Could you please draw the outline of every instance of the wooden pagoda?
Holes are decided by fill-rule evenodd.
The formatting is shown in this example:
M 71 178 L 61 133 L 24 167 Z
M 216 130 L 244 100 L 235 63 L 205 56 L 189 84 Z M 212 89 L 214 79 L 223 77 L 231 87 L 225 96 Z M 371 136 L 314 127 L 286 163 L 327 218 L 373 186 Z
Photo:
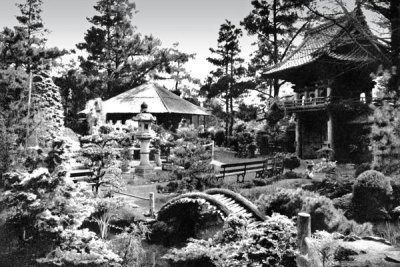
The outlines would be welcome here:
M 371 78 L 371 73 L 375 72 L 381 63 L 381 59 L 385 56 L 383 46 L 375 39 L 370 30 L 361 11 L 357 9 L 352 12 L 340 18 L 325 23 L 308 31 L 299 47 L 286 57 L 278 64 L 267 70 L 264 74 L 267 78 L 278 78 L 292 83 L 295 94 L 294 99 L 284 101 L 287 112 L 296 114 L 296 126 L 295 143 L 297 155 L 302 158 L 315 158 L 318 150 L 324 147 L 333 148 L 336 160 L 345 161 L 350 161 L 360 153 L 364 153 L 366 148 L 362 146 L 362 140 L 357 140 L 366 132 L 365 121 L 356 120 L 368 111 L 368 105 L 372 100 L 372 91 L 374 84 Z

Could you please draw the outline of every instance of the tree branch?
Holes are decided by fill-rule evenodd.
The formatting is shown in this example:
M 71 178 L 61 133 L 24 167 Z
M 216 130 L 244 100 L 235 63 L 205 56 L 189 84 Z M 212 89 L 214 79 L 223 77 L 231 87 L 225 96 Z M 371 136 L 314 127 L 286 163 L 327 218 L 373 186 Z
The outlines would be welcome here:
M 287 45 L 282 55 L 281 56 L 280 60 L 281 62 L 286 55 L 289 50 L 291 45 L 296 37 L 301 33 L 299 32 L 302 32 L 305 27 L 309 22 L 308 20 L 307 22 L 302 25 L 297 31 Z

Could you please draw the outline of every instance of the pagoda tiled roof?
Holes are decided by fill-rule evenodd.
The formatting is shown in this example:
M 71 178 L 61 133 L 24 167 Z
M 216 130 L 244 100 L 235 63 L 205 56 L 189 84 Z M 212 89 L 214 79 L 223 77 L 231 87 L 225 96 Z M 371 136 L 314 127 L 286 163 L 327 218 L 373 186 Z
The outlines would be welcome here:
M 356 16 L 354 12 L 351 13 L 336 20 L 327 22 L 319 26 L 309 30 L 306 34 L 302 43 L 279 63 L 266 71 L 263 75 L 270 76 L 275 76 L 288 70 L 301 67 L 307 64 L 311 64 L 317 61 L 323 61 L 326 63 L 331 63 L 340 61 L 355 62 L 377 62 L 377 53 L 374 54 L 371 49 L 373 46 L 371 42 L 375 42 L 374 38 L 366 25 L 365 20 Z M 354 20 L 358 20 L 357 24 Z

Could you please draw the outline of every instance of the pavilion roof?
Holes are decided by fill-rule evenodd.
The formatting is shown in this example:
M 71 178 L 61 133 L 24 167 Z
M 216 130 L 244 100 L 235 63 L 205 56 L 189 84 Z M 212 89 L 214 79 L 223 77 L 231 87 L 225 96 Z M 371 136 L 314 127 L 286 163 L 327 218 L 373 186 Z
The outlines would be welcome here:
M 265 76 L 276 77 L 280 78 L 285 75 L 285 72 L 293 71 L 299 68 L 307 67 L 306 65 L 312 64 L 318 62 L 326 64 L 342 62 L 367 63 L 379 61 L 379 56 L 382 56 L 382 51 L 378 48 L 382 45 L 378 44 L 368 27 L 362 14 L 360 15 L 356 10 L 348 14 L 337 19 L 335 22 L 329 21 L 317 27 L 310 29 L 306 34 L 303 41 L 293 52 L 289 54 L 279 63 L 273 66 L 264 73 Z
M 140 113 L 141 104 L 145 102 L 148 106 L 147 112 L 151 113 L 173 113 L 199 115 L 210 115 L 206 110 L 186 100 L 181 98 L 164 87 L 152 82 L 150 82 L 134 88 L 118 95 L 103 102 L 103 113 Z

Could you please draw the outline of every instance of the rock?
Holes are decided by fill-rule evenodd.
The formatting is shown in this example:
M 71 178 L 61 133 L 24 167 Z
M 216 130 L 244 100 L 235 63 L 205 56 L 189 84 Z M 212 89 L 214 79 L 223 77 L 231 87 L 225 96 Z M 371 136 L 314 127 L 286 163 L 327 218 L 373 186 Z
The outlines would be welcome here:
M 387 240 L 383 238 L 372 236 L 369 236 L 361 238 L 364 240 L 369 240 L 382 243 L 387 245 L 391 246 L 391 243 Z

